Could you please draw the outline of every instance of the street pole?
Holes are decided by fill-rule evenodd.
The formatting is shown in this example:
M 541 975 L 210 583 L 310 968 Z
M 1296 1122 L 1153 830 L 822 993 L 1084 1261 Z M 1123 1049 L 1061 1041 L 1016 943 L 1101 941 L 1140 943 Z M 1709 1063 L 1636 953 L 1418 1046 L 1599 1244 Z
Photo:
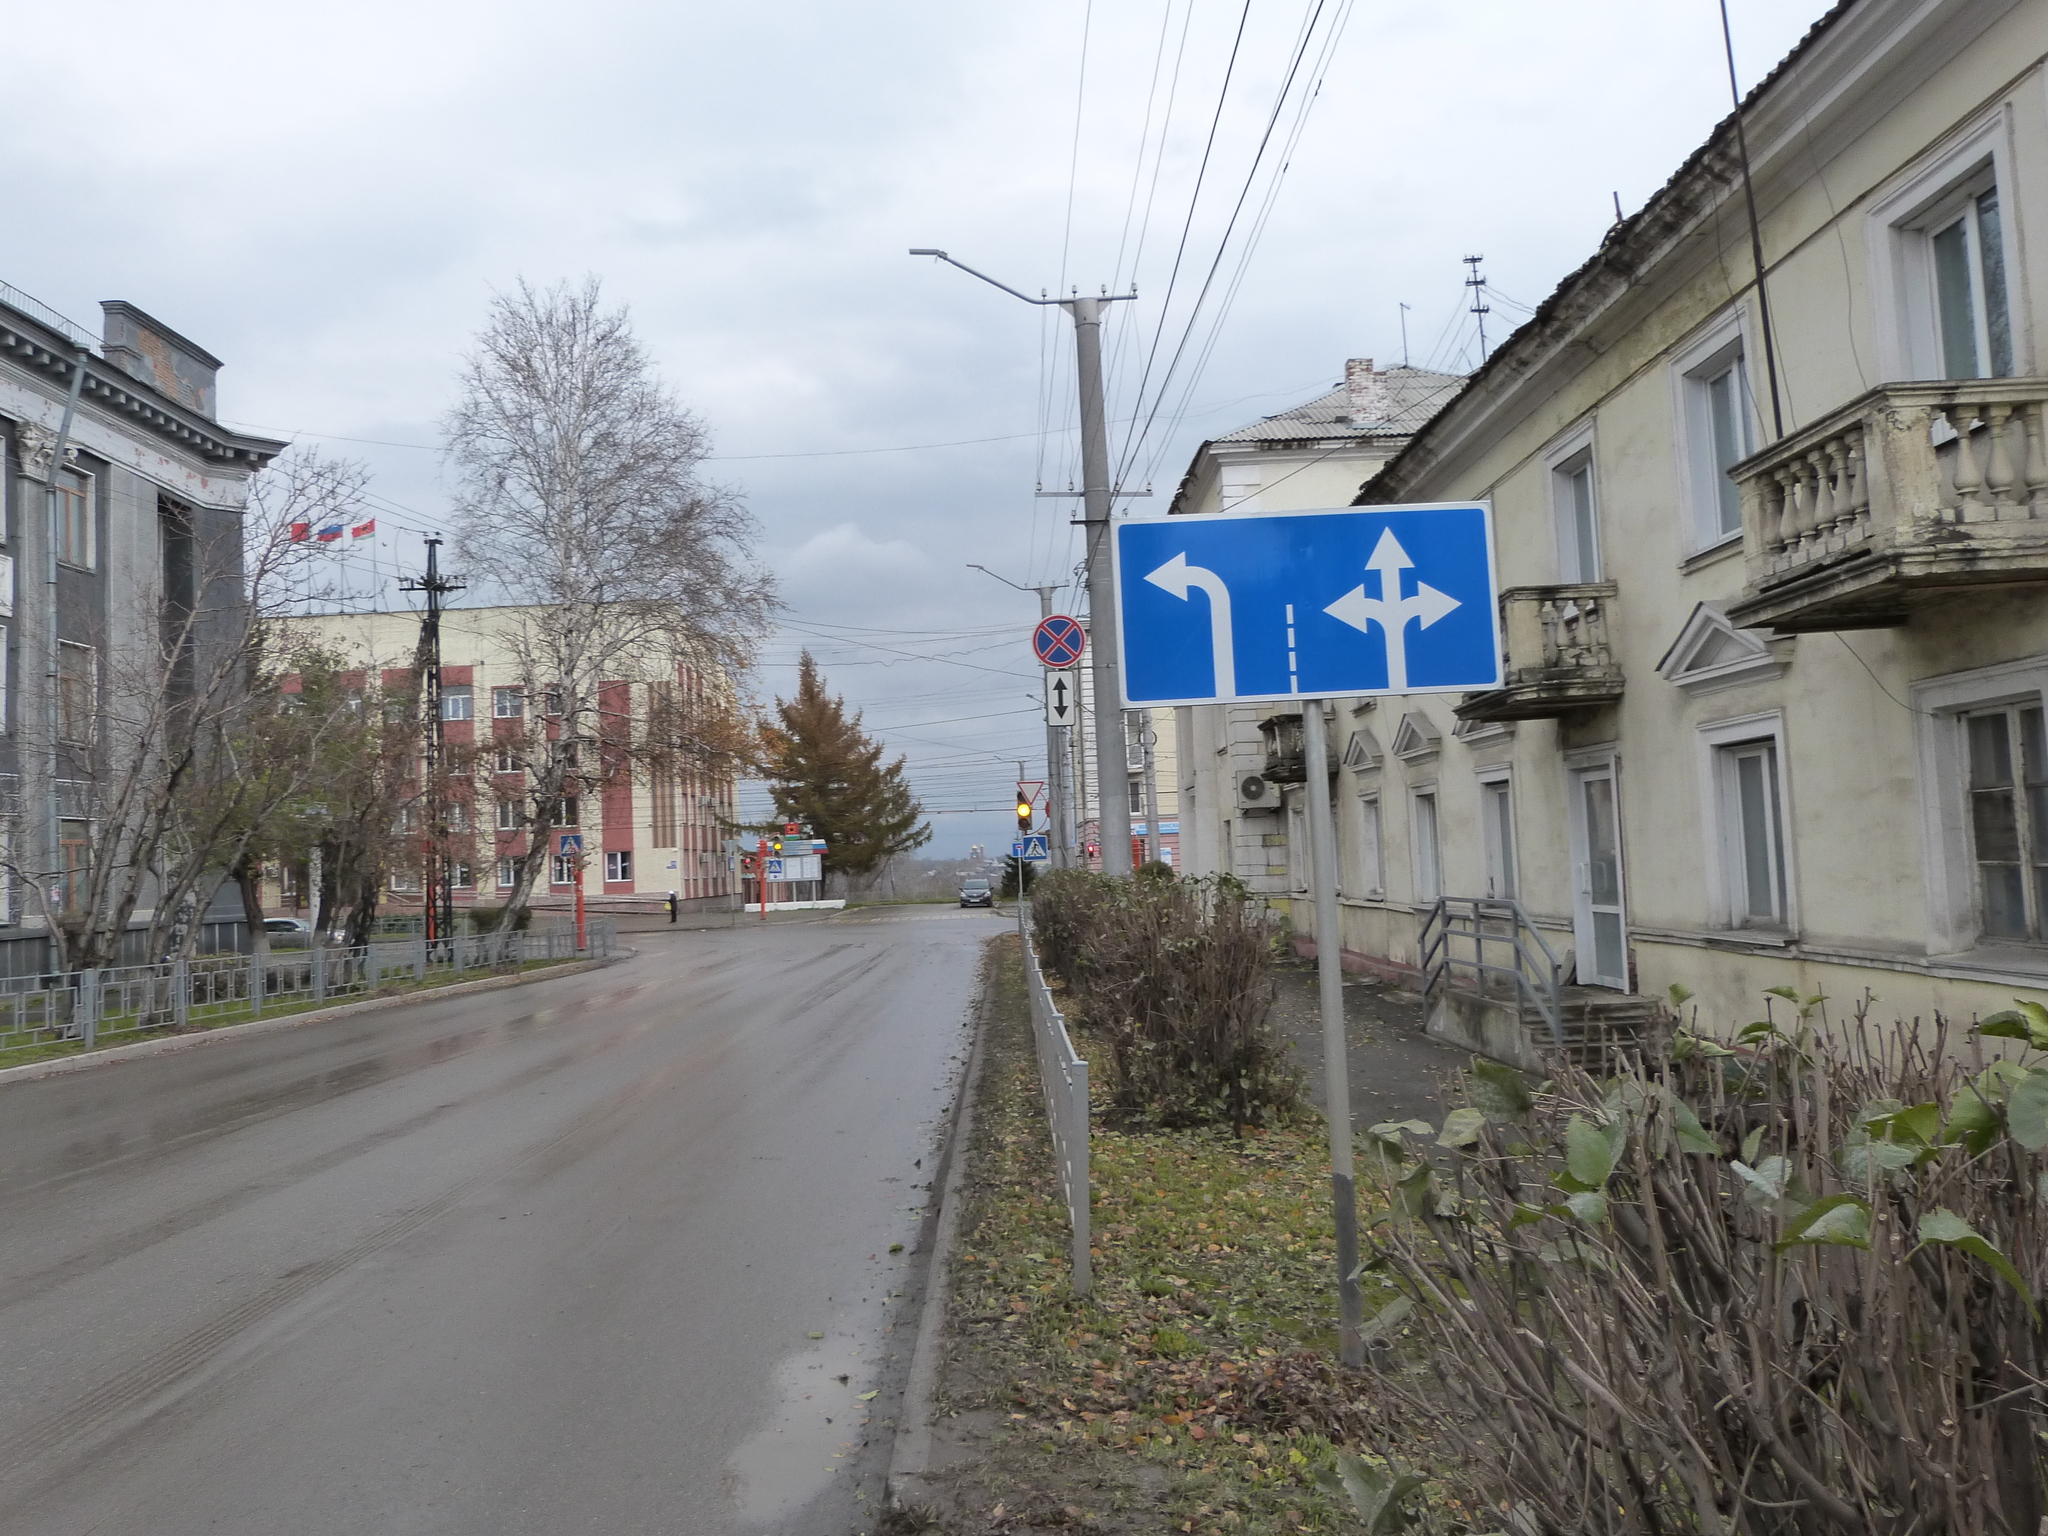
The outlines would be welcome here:
M 1156 741 L 1152 710 L 1146 709 L 1139 712 L 1143 770 L 1143 790 L 1146 818 L 1145 863 L 1157 863 L 1160 858 L 1160 809 L 1158 800 L 1155 751 Z
M 1054 868 L 1069 868 L 1068 845 L 1071 840 L 1070 818 L 1065 814 L 1062 785 L 1066 775 L 1063 759 L 1067 750 L 1063 735 L 1072 728 L 1051 724 L 1049 720 L 1046 727 L 1047 805 L 1049 844 Z M 1041 621 L 1054 616 L 1053 594 L 1060 589 L 1056 585 L 1026 586 L 1016 583 L 981 565 L 970 563 L 969 568 L 977 569 L 1018 590 L 1035 592 L 1040 600 Z
M 466 586 L 462 580 L 442 577 L 438 564 L 439 537 L 426 537 L 426 569 L 424 577 L 401 579 L 400 591 L 423 593 L 426 599 L 415 663 L 422 676 L 422 699 L 427 719 L 425 787 L 427 807 L 425 930 L 429 943 L 450 938 L 453 930 L 453 869 L 448 854 L 447 806 L 444 779 L 446 753 L 441 704 L 441 619 L 443 597 Z M 581 948 L 581 863 L 578 867 L 579 944 Z
M 1099 833 L 1104 873 L 1127 876 L 1131 873 L 1131 825 L 1127 747 L 1121 727 L 1112 733 L 1101 728 L 1106 719 L 1122 720 L 1115 600 L 1108 542 L 1112 501 L 1103 392 L 1100 337 L 1102 309 L 1108 304 L 1134 298 L 1137 294 L 1032 298 L 932 248 L 913 248 L 909 254 L 938 258 L 1032 305 L 1062 307 L 1074 323 L 1082 442 L 1083 494 L 1090 621 L 1088 658 L 1097 706 L 1096 758 Z
M 1340 1313 L 1340 1360 L 1347 1366 L 1363 1365 L 1362 1310 L 1347 1052 L 1344 1022 L 1336 877 L 1337 843 L 1327 770 L 1327 748 L 1322 699 L 1302 700 L 1310 849 L 1310 869 L 1324 1054 L 1325 1094 L 1332 1182 Z
M 575 902 L 575 921 L 577 950 L 580 954 L 588 949 L 585 898 L 584 870 L 587 857 L 581 846 L 579 839 L 576 867 Z

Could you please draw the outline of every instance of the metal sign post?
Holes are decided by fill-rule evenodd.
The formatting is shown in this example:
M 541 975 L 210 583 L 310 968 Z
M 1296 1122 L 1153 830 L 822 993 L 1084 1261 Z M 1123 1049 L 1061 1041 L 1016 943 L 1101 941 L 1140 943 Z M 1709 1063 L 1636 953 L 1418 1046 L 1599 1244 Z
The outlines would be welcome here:
M 1113 540 L 1123 703 L 1130 708 L 1261 701 L 1297 704 L 1302 708 L 1311 872 L 1340 1304 L 1340 1355 L 1347 1366 L 1363 1363 L 1362 1317 L 1336 868 L 1337 847 L 1323 706 L 1327 696 L 1479 691 L 1501 686 L 1503 665 L 1490 503 L 1319 509 L 1283 514 L 1129 519 L 1117 525 Z
M 573 857 L 575 861 L 575 924 L 577 948 L 579 953 L 587 949 L 587 932 L 585 903 L 583 841 L 580 833 L 564 833 L 559 835 L 558 854 L 563 857 Z

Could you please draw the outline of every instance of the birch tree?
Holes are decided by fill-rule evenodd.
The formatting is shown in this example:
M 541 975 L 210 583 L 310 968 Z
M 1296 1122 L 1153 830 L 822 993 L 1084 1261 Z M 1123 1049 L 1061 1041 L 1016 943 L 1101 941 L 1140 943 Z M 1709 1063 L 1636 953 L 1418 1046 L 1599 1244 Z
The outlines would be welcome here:
M 744 676 L 774 605 L 772 582 L 753 559 L 755 523 L 735 494 L 701 477 L 709 443 L 703 425 L 660 380 L 624 309 L 605 307 L 597 280 L 541 290 L 524 283 L 497 298 L 459 377 L 459 399 L 442 426 L 456 485 L 455 549 L 469 564 L 473 591 L 494 589 L 519 610 L 498 637 L 519 678 L 525 700 L 519 718 L 493 720 L 492 758 L 503 752 L 521 778 L 516 821 L 526 843 L 500 921 L 510 929 L 546 865 L 563 802 L 600 788 L 609 775 L 672 771 L 680 762 L 712 773 L 745 746 L 744 712 L 731 681 Z M 688 712 L 661 704 L 662 690 L 708 678 L 715 686 L 690 688 Z

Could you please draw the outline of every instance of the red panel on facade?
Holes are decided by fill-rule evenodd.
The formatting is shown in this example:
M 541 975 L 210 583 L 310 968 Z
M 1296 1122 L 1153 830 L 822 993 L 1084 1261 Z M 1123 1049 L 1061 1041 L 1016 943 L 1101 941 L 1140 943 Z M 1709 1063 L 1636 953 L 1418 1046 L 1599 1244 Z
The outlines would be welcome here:
M 473 684 L 474 667 L 469 665 L 444 665 L 441 669 L 441 681 L 443 685 L 469 686 Z

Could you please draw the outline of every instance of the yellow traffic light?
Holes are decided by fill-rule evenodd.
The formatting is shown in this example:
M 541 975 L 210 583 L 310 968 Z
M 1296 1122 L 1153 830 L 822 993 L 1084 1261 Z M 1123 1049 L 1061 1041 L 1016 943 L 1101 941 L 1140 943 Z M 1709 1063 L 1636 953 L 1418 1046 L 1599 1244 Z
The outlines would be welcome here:
M 1033 809 L 1029 800 L 1020 795 L 1016 807 L 1016 813 L 1020 832 L 1028 834 L 1031 830 L 1033 819 Z

